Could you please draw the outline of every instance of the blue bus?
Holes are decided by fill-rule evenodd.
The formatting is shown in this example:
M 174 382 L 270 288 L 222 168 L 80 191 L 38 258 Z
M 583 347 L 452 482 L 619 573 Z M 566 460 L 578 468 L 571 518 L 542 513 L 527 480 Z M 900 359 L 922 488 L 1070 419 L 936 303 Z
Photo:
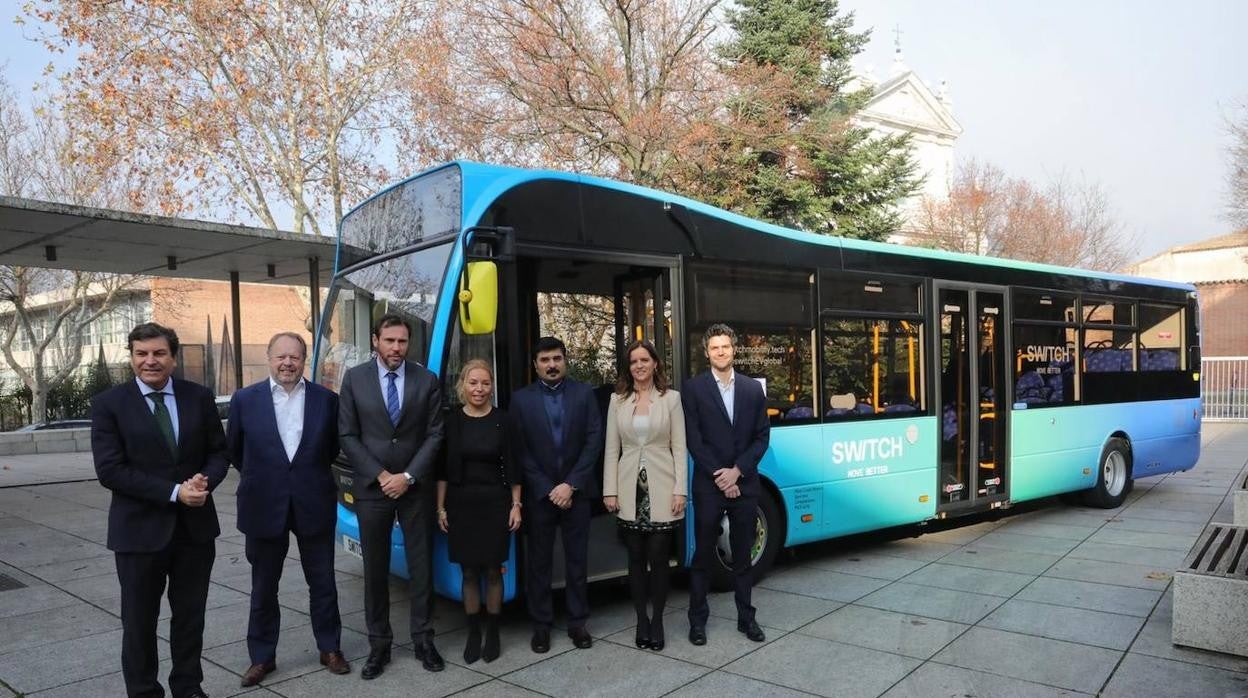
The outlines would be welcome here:
M 369 327 L 382 312 L 400 312 L 414 324 L 412 356 L 443 378 L 448 398 L 466 360 L 480 357 L 495 365 L 498 403 L 506 409 L 511 393 L 534 379 L 528 350 L 538 336 L 555 334 L 567 341 L 572 375 L 597 387 L 604 407 L 630 339 L 649 338 L 665 357 L 676 385 L 708 366 L 699 338 L 710 323 L 727 322 L 738 331 L 737 370 L 762 382 L 773 427 L 770 448 L 760 465 L 764 493 L 758 507 L 754 563 L 765 574 L 780 548 L 878 529 L 976 513 L 1056 494 L 1073 493 L 1093 506 L 1121 505 L 1137 478 L 1190 469 L 1198 461 L 1200 436 L 1198 295 L 1191 285 L 803 233 L 750 219 L 672 194 L 578 174 L 455 162 L 416 175 L 370 198 L 344 217 L 339 232 L 339 257 L 316 342 L 314 376 L 336 390 L 345 369 L 370 357 Z M 626 573 L 626 557 L 612 519 L 598 504 L 591 537 L 590 578 L 599 579 Z M 358 531 L 350 493 L 350 464 L 340 462 L 339 541 L 358 553 Z M 459 596 L 459 572 L 436 544 L 435 586 L 442 595 Z M 514 597 L 523 561 L 522 535 L 516 537 L 506 571 L 506 598 Z M 404 575 L 400 534 L 396 528 L 392 568 Z M 725 521 L 719 553 L 724 581 L 729 560 Z M 687 530 L 678 557 L 687 560 L 693 543 Z

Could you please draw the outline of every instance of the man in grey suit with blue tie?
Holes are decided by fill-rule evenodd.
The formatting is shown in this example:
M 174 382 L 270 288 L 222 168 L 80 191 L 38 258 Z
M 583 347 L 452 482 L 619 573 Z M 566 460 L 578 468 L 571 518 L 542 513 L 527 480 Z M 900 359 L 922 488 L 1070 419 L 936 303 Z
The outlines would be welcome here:
M 410 324 L 401 315 L 385 314 L 378 320 L 371 333 L 375 358 L 345 373 L 339 400 L 339 439 L 355 473 L 353 491 L 359 523 L 365 580 L 365 614 L 371 651 L 360 674 L 366 681 L 379 676 L 389 662 L 393 635 L 389 618 L 389 576 L 392 528 L 396 519 L 402 532 L 411 592 L 410 624 L 415 656 L 427 671 L 441 671 L 445 665 L 433 642 L 431 552 L 435 483 L 434 464 L 443 440 L 442 397 L 436 376 L 419 364 L 406 360 L 411 332 Z

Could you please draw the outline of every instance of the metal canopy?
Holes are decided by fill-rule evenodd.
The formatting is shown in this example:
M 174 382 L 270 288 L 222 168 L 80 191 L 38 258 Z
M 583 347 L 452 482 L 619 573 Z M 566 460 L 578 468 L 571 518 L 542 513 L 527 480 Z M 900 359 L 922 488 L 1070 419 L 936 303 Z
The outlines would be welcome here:
M 335 239 L 268 229 L 139 214 L 26 199 L 0 196 L 0 264 L 228 281 L 235 272 L 239 282 L 299 285 L 306 283 L 314 259 L 317 276 L 327 281 L 332 276 L 336 243 Z M 364 256 L 364 252 L 347 251 L 344 266 Z
M 231 282 L 235 384 L 242 386 L 241 310 L 239 303 L 240 282 L 309 286 L 314 336 L 319 316 L 321 278 L 331 279 L 337 246 L 334 239 L 268 229 L 131 213 L 19 198 L 0 196 L 0 264 L 167 277 L 227 281 Z M 363 250 L 343 249 L 343 267 L 368 256 Z

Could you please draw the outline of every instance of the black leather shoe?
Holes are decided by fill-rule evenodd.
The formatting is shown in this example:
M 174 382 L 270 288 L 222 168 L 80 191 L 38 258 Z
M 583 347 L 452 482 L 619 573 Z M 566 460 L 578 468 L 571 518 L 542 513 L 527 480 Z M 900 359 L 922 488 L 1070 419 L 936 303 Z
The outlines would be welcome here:
M 691 644 L 698 646 L 706 645 L 707 641 L 707 637 L 705 627 L 700 625 L 690 626 L 690 628 L 688 637 Z
M 414 645 L 414 654 L 416 659 L 421 662 L 422 666 L 426 671 L 437 672 L 444 670 L 445 664 L 443 659 L 436 648 L 432 640 L 430 639 L 421 644 Z
M 543 628 L 535 629 L 531 641 L 531 647 L 532 651 L 539 654 L 548 652 L 550 648 L 550 636 L 549 629 Z
M 584 627 L 578 627 L 576 628 L 569 628 L 568 633 L 568 637 L 572 640 L 574 645 L 579 649 L 588 649 L 592 647 L 593 642 L 592 638 L 588 632 Z
M 389 648 L 386 650 L 375 650 L 370 652 L 360 673 L 361 678 L 365 680 L 372 680 L 383 673 L 387 664 L 390 663 L 391 657 Z
M 197 688 L 191 692 L 186 695 L 186 698 L 209 698 L 207 694 L 201 688 Z
M 752 619 L 748 621 L 738 621 L 737 627 L 738 631 L 746 635 L 748 639 L 754 642 L 761 642 L 765 641 L 765 634 L 755 620 Z

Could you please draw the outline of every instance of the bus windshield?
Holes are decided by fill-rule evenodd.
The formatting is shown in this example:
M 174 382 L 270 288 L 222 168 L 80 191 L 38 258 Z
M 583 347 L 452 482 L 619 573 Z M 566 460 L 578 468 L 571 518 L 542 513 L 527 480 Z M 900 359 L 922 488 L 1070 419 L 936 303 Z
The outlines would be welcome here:
M 344 217 L 340 227 L 340 244 L 348 245 L 371 254 L 382 254 L 458 231 L 461 216 L 462 180 L 460 168 L 449 166 L 406 181 L 366 201 Z
M 388 258 L 341 275 L 335 279 L 328 296 L 330 305 L 318 343 L 317 382 L 336 391 L 340 389 L 343 376 L 347 369 L 367 359 L 371 352 L 371 324 L 384 313 L 396 313 L 406 317 L 413 327 L 408 359 L 424 363 L 427 354 L 432 321 L 452 245 L 449 241 L 417 252 Z

